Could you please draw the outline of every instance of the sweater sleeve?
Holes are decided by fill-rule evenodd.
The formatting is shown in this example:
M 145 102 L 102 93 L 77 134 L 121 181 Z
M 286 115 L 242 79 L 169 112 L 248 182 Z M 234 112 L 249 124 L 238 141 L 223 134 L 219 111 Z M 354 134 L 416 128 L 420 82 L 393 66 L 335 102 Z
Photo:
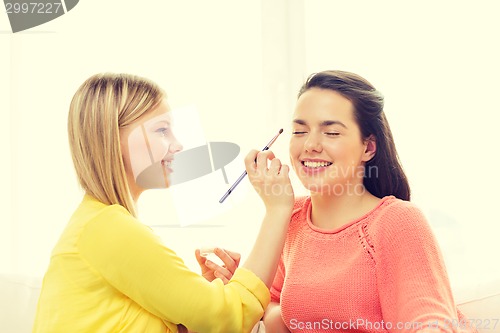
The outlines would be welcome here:
M 153 314 L 167 322 L 175 324 L 182 324 L 192 331 L 201 332 L 250 332 L 255 323 L 260 319 L 269 302 L 269 292 L 264 283 L 250 271 L 242 268 L 237 269 L 233 277 L 226 286 L 218 278 L 211 283 L 187 268 L 182 260 L 170 249 L 164 246 L 159 238 L 147 227 L 128 214 L 124 209 L 118 206 L 110 206 L 88 223 L 81 235 L 78 243 L 80 252 L 91 268 L 115 288 Z
M 457 311 L 455 306 L 444 262 L 435 238 L 424 216 L 419 209 L 408 202 L 402 202 L 389 206 L 378 222 L 367 230 L 372 253 L 376 264 L 377 286 L 379 291 L 383 318 L 389 331 L 400 332 L 453 332 L 458 331 L 459 326 L 453 324 L 457 317 Z M 404 324 L 406 329 L 396 326 Z

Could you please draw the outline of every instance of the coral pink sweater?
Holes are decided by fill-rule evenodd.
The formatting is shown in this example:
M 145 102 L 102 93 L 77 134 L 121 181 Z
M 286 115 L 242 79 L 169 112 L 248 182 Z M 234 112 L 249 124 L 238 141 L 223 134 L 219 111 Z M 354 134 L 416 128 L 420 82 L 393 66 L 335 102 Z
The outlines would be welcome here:
M 280 264 L 271 291 L 272 301 L 281 303 L 283 320 L 291 332 L 323 332 L 346 331 L 371 332 L 459 332 L 465 325 L 466 318 L 456 309 L 443 259 L 434 236 L 425 218 L 419 209 L 409 202 L 390 197 L 384 197 L 374 209 L 360 218 L 334 230 L 323 230 L 313 225 L 310 220 L 311 206 L 310 198 L 297 198 Z

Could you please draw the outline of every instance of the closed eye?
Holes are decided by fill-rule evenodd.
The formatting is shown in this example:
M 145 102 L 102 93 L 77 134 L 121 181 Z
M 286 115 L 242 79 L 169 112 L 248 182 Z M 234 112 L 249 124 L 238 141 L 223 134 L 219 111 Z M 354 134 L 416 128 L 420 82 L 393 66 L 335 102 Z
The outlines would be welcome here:
M 299 135 L 307 133 L 308 132 L 302 131 L 293 131 L 292 134 L 295 135 Z
M 341 134 L 338 132 L 326 132 L 325 134 L 329 136 L 337 136 Z

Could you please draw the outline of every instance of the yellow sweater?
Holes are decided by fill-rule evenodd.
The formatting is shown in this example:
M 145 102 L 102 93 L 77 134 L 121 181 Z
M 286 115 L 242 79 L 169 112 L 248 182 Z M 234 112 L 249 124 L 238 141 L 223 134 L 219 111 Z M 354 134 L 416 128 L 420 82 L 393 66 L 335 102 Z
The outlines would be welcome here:
M 74 214 L 53 251 L 50 263 L 43 282 L 33 332 L 67 333 L 86 332 L 98 333 L 103 332 L 177 332 L 177 324 L 183 324 L 193 332 L 249 332 L 262 315 L 271 298 L 264 283 L 249 270 L 239 268 L 226 286 L 219 278 L 210 283 L 199 275 L 189 270 L 178 256 L 170 249 L 164 246 L 152 230 L 138 221 L 124 207 L 117 205 L 106 205 L 86 195 Z

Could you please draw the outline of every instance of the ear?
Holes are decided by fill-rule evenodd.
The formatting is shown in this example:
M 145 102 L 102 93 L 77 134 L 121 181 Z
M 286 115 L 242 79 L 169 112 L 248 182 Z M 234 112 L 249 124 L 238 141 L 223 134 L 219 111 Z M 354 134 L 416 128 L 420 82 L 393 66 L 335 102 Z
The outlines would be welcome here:
M 371 135 L 364 141 L 365 149 L 365 150 L 363 154 L 362 161 L 367 162 L 373 158 L 375 156 L 377 148 L 376 139 L 375 135 Z

